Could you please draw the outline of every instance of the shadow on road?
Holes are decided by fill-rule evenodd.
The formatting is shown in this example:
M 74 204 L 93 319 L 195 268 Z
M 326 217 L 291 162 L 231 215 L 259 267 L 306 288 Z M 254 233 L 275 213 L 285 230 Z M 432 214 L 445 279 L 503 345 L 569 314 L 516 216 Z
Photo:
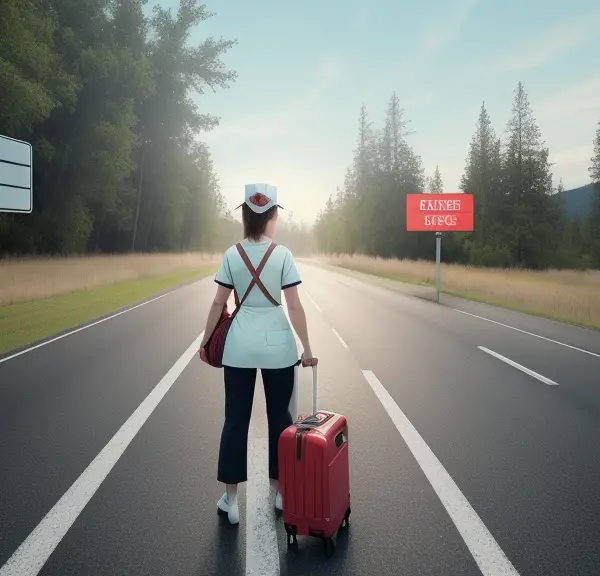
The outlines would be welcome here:
M 285 569 L 281 576 L 303 576 L 307 574 L 314 576 L 337 574 L 343 574 L 348 561 L 348 553 L 351 537 L 351 526 L 340 530 L 337 541 L 336 550 L 330 558 L 326 557 L 323 541 L 317 538 L 299 537 L 296 545 L 284 549 L 285 559 L 284 563 Z
M 242 576 L 245 572 L 244 568 L 245 564 L 243 551 L 239 549 L 240 531 L 240 525 L 233 526 L 229 523 L 226 515 L 219 515 L 214 532 L 213 546 L 209 554 L 206 554 L 204 564 L 195 571 L 195 576 L 221 575 L 234 576 Z

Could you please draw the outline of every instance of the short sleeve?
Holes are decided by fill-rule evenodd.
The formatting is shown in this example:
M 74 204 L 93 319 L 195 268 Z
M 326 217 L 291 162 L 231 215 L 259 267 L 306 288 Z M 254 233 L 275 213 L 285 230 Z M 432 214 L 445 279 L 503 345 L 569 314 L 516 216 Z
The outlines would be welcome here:
M 220 285 L 227 288 L 233 289 L 234 287 L 233 281 L 226 252 L 225 252 L 221 265 L 216 274 L 215 278 L 215 282 Z
M 284 261 L 282 273 L 282 289 L 284 289 L 299 285 L 302 282 L 299 275 L 295 262 L 294 258 L 291 252 L 288 249 Z

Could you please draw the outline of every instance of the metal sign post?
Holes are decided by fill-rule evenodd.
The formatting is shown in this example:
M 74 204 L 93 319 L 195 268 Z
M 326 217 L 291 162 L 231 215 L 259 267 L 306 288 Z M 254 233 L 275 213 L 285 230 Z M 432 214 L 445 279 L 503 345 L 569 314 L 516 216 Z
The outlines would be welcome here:
M 407 194 L 406 199 L 406 231 L 435 232 L 436 244 L 435 278 L 436 296 L 436 302 L 440 304 L 441 280 L 441 243 L 443 231 L 465 232 L 472 231 L 474 227 L 473 195 L 460 193 L 453 194 L 446 193 L 442 194 Z
M 439 305 L 440 299 L 441 272 L 441 246 L 442 232 L 435 232 L 436 242 L 436 301 Z
M 32 147 L 30 143 L 0 135 L 0 212 L 21 213 L 31 213 L 33 206 L 32 191 L 33 187 L 32 174 Z

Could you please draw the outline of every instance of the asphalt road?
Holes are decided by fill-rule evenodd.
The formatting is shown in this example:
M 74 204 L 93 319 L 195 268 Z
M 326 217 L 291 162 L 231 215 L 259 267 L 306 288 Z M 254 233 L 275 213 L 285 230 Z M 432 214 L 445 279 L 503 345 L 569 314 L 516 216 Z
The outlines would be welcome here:
M 241 525 L 232 527 L 215 513 L 222 487 L 216 483 L 216 463 L 223 409 L 222 372 L 202 364 L 194 354 L 215 286 L 210 278 L 74 334 L 0 362 L 0 576 L 110 576 L 299 575 L 380 576 L 449 575 L 594 576 L 600 573 L 600 334 L 457 299 L 438 305 L 303 263 L 303 297 L 315 353 L 321 357 L 319 407 L 345 413 L 350 425 L 352 513 L 349 531 L 340 536 L 335 556 L 327 561 L 320 542 L 301 538 L 298 551 L 288 551 L 281 521 L 275 514 L 266 481 L 264 397 L 258 385 L 251 429 L 249 482 L 241 492 Z M 304 411 L 310 408 L 310 371 L 301 370 L 301 404 Z

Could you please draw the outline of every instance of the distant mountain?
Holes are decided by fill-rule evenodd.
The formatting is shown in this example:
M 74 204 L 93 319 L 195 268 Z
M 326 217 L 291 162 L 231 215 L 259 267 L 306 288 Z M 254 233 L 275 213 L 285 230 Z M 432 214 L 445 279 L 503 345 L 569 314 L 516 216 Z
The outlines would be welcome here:
M 583 220 L 587 218 L 591 210 L 593 191 L 593 185 L 591 184 L 577 188 L 563 191 L 559 196 L 562 199 L 564 208 L 567 215 L 573 218 L 577 215 Z

